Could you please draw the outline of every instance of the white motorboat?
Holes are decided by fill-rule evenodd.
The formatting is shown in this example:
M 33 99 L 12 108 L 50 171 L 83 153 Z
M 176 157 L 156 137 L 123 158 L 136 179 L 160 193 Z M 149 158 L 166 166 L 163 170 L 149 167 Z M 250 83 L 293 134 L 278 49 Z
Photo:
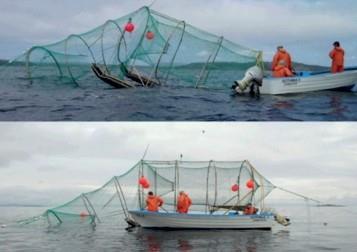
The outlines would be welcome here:
M 124 214 L 124 219 L 128 224 L 128 229 L 136 227 L 158 229 L 256 229 L 271 230 L 275 222 L 285 226 L 290 225 L 290 220 L 265 204 L 265 198 L 277 187 L 258 172 L 247 160 L 241 161 L 184 161 L 180 160 L 166 161 L 155 161 L 142 160 L 121 176 L 115 176 L 102 187 L 94 191 L 82 194 L 73 200 L 56 208 L 48 209 L 44 215 L 51 225 L 58 225 L 67 222 L 77 221 L 81 223 L 89 223 L 94 224 L 104 222 L 106 218 Z M 182 203 L 179 196 L 183 194 L 190 198 L 190 203 L 186 203 L 187 213 L 183 214 L 178 212 Z M 152 208 L 149 212 L 149 195 L 157 199 L 150 203 Z
M 213 214 L 194 212 L 187 214 L 182 214 L 171 212 L 160 212 L 138 211 L 129 211 L 130 214 L 133 220 L 143 228 L 162 229 L 252 229 L 271 230 L 275 222 L 273 213 L 262 213 L 250 215 L 237 214 L 233 212 L 226 214 L 221 214 L 217 213 Z
M 327 90 L 335 90 L 341 89 L 345 91 L 350 91 L 354 86 L 357 82 L 357 68 L 350 68 L 343 72 L 334 74 L 327 72 L 313 73 L 315 72 L 300 72 L 297 76 L 285 78 L 275 78 L 269 77 L 263 79 L 262 87 L 260 89 L 260 94 L 269 94 L 274 95 L 294 93 L 300 93 L 316 91 Z

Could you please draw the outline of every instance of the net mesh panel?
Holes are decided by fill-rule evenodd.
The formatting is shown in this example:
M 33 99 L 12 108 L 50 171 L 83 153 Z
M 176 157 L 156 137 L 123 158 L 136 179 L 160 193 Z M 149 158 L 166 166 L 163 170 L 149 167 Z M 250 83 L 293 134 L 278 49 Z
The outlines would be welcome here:
M 66 204 L 50 209 L 45 213 L 50 223 L 85 223 L 110 221 L 114 218 L 121 218 L 117 216 L 124 214 L 126 210 L 136 210 L 145 208 L 145 201 L 148 191 L 153 191 L 156 195 L 160 195 L 164 201 L 163 210 L 168 211 L 175 211 L 177 197 L 180 191 L 184 191 L 190 195 L 193 204 L 189 211 L 205 211 L 207 214 L 212 207 L 223 206 L 245 206 L 248 202 L 258 206 L 264 199 L 275 187 L 257 171 L 248 161 L 234 162 L 223 162 L 209 161 L 199 162 L 177 161 L 148 161 L 142 160 L 127 172 L 123 175 L 114 177 L 99 189 L 81 195 Z M 142 175 L 149 180 L 150 187 L 146 189 L 142 188 L 138 182 Z M 254 188 L 252 189 L 245 186 L 248 180 L 254 180 Z M 230 187 L 235 184 L 239 184 L 239 191 L 233 192 Z
M 233 81 L 242 76 L 245 69 L 257 63 L 259 52 L 233 43 L 223 38 L 198 29 L 184 22 L 170 17 L 145 7 L 132 13 L 115 20 L 109 20 L 104 24 L 83 34 L 71 35 L 65 39 L 53 44 L 33 47 L 9 64 L 20 64 L 25 68 L 23 75 L 32 79 L 43 77 L 55 76 L 66 82 L 71 81 L 80 86 L 85 85 L 87 78 L 96 78 L 90 67 L 92 63 L 96 63 L 106 72 L 120 79 L 126 79 L 122 66 L 123 66 L 137 74 L 148 77 L 159 82 L 163 85 L 179 85 L 193 87 L 221 88 L 230 86 Z M 125 31 L 125 26 L 130 20 L 135 27 L 134 31 L 130 32 Z M 150 39 L 147 35 L 149 31 L 155 36 Z

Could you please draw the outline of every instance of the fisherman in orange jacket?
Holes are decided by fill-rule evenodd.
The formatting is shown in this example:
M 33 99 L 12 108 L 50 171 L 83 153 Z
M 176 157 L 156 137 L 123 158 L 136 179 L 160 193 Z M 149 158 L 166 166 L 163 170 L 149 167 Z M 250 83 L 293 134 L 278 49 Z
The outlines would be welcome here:
M 149 211 L 152 211 L 157 212 L 161 206 L 162 206 L 164 202 L 163 201 L 159 196 L 155 196 L 152 191 L 149 191 L 148 194 L 146 201 L 146 205 L 147 205 L 146 209 Z
M 292 72 L 293 71 L 292 66 L 292 62 L 290 54 L 285 50 L 283 46 L 278 46 L 277 49 L 277 51 L 273 59 L 272 64 L 272 71 L 274 71 L 275 67 L 278 66 L 280 61 L 282 60 L 286 63 L 286 67 Z
M 253 207 L 251 203 L 248 203 L 244 209 L 244 214 L 247 215 L 252 215 L 257 213 L 258 209 L 254 207 Z
M 182 190 L 179 194 L 177 201 L 177 212 L 180 213 L 188 213 L 189 208 L 192 204 L 192 201 L 188 195 L 183 191 Z
M 292 77 L 293 75 L 293 74 L 286 65 L 285 61 L 284 60 L 280 60 L 278 64 L 273 70 L 273 77 L 277 78 Z
M 329 54 L 329 55 L 332 60 L 331 72 L 334 73 L 343 72 L 344 70 L 344 55 L 345 53 L 343 48 L 341 46 L 340 48 L 340 43 L 337 41 L 333 43 L 334 48 Z

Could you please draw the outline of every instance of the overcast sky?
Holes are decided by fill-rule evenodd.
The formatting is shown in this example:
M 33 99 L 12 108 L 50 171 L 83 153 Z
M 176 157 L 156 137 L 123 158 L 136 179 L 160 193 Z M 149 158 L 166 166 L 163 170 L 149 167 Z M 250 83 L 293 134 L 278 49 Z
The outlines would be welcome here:
M 178 1 L 164 0 L 157 0 L 153 6 L 155 10 L 186 21 L 191 24 L 218 35 L 222 35 L 233 41 L 255 49 L 264 50 L 266 59 L 271 59 L 277 45 L 284 44 L 292 54 L 294 59 L 301 62 L 325 65 L 331 64 L 328 55 L 333 41 L 340 40 L 347 53 L 346 58 L 347 65 L 357 65 L 357 1 L 353 0 L 223 0 L 182 0 Z M 0 17 L 0 58 L 12 58 L 22 53 L 25 49 L 37 44 L 44 44 L 60 40 L 73 33 L 82 33 L 103 23 L 107 20 L 118 18 L 139 8 L 144 5 L 149 5 L 153 0 L 57 0 L 1 0 Z
M 0 204 L 15 203 L 56 205 L 69 201 L 80 193 L 90 191 L 101 186 L 115 175 L 120 175 L 129 169 L 141 159 L 147 145 L 151 144 L 146 159 L 155 160 L 175 160 L 183 153 L 183 160 L 216 160 L 235 161 L 248 159 L 259 171 L 275 185 L 324 201 L 335 202 L 357 202 L 357 123 L 183 123 L 0 123 Z M 271 197 L 282 199 L 292 197 L 282 193 L 274 193 Z

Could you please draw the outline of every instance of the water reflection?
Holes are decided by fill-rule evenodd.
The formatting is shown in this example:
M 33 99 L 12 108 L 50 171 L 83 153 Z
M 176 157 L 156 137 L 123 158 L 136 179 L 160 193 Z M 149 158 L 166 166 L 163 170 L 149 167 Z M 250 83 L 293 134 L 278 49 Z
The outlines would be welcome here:
M 247 251 L 251 252 L 260 251 L 273 251 L 275 240 L 277 235 L 279 236 L 279 240 L 289 239 L 289 232 L 277 233 L 275 234 L 271 231 L 260 231 L 256 230 L 244 231 L 224 231 L 214 230 L 210 231 L 206 230 L 194 231 L 190 230 L 170 231 L 165 231 L 141 229 L 138 229 L 133 232 L 127 234 L 133 237 L 130 240 L 138 242 L 142 246 L 145 251 L 163 251 L 172 250 L 186 252 L 201 250 L 205 251 L 209 250 L 230 251 Z
M 188 252 L 197 251 L 306 251 L 325 251 L 330 250 L 355 251 L 356 241 L 355 237 L 357 209 L 353 206 L 347 209 L 339 208 L 317 208 L 303 205 L 304 206 L 285 206 L 284 211 L 289 212 L 292 217 L 292 225 L 285 227 L 277 225 L 270 231 L 220 231 L 216 230 L 208 231 L 159 231 L 136 229 L 131 232 L 125 231 L 126 225 L 122 220 L 109 219 L 110 221 L 101 223 L 94 229 L 88 224 L 66 224 L 56 227 L 47 229 L 47 223 L 35 223 L 23 226 L 13 225 L 0 229 L 0 251 L 93 251 L 184 251 Z M 30 212 L 28 208 L 9 209 L 1 208 L 3 222 L 8 223 L 22 212 Z M 38 209 L 33 213 L 39 213 Z
M 341 97 L 336 95 L 333 95 L 329 98 L 331 99 L 329 104 L 331 108 L 331 114 L 336 116 L 342 120 L 344 119 L 344 112 L 346 112 L 347 108 L 342 103 Z
M 294 108 L 294 104 L 292 102 L 286 101 L 275 101 L 277 102 L 273 103 L 273 108 L 280 109 L 284 110 L 285 109 L 287 110 L 292 109 Z
M 178 241 L 179 247 L 178 246 L 179 250 L 179 251 L 186 252 L 192 251 L 193 247 L 189 242 L 190 241 L 184 240 L 179 239 Z

